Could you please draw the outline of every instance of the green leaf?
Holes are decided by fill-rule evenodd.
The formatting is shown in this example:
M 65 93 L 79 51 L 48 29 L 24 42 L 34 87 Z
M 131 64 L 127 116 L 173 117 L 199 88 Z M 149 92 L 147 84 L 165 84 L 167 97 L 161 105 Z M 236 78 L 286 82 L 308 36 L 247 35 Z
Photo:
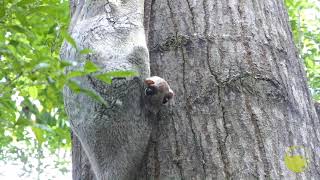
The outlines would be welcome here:
M 19 42 L 14 40 L 10 40 L 9 44 L 13 46 L 18 46 Z
M 110 71 L 112 72 L 108 72 L 101 74 L 95 75 L 96 78 L 108 84 L 111 84 L 112 82 L 112 78 L 117 77 L 123 78 L 128 77 L 130 77 L 138 75 L 138 73 L 134 71 Z
M 91 61 L 86 61 L 86 63 L 84 67 L 84 71 L 87 73 L 92 73 L 97 71 L 101 69 Z
M 0 19 L 4 17 L 6 12 L 5 9 L 4 0 L 1 0 L 0 3 Z
M 52 132 L 52 131 L 51 127 L 50 129 L 48 125 L 44 124 L 41 124 L 37 123 L 33 125 L 35 126 L 34 127 L 38 128 L 44 131 L 51 132 Z
M 73 64 L 68 61 L 62 60 L 59 61 L 61 68 L 63 68 L 69 66 L 71 66 Z
M 88 54 L 92 52 L 90 49 L 86 48 L 82 50 L 81 49 L 80 54 Z
M 26 20 L 25 11 L 22 9 L 24 8 L 21 8 L 17 9 L 17 10 L 15 14 L 18 20 L 20 21 L 21 25 L 25 26 L 25 27 L 29 25 L 27 18 Z
M 108 84 L 111 84 L 112 82 L 112 77 L 109 76 L 105 74 L 101 74 L 93 76 L 100 80 Z
M 107 106 L 107 102 L 100 96 L 96 94 L 97 93 L 92 90 L 88 89 L 81 89 L 81 92 L 92 98 L 97 101 L 106 106 Z
M 45 141 L 45 137 L 44 139 L 43 135 L 44 134 L 42 129 L 35 127 L 33 127 L 31 128 L 36 138 L 40 145 L 41 144 Z
M 24 126 L 28 126 L 33 124 L 33 122 L 28 119 L 20 117 L 15 124 L 16 125 Z
M 96 72 L 100 70 L 100 68 L 92 62 L 90 61 L 86 61 L 86 64 L 84 66 L 84 70 L 82 71 L 83 70 L 78 70 L 72 71 L 67 74 L 67 78 L 69 79 L 71 78 L 84 76 L 89 74 L 92 73 Z
M 114 77 L 129 77 L 136 76 L 139 74 L 135 71 L 114 71 L 110 72 L 104 73 L 104 75 Z
M 33 97 L 31 98 L 36 99 L 38 95 L 38 91 L 37 87 L 33 86 L 30 86 L 28 89 L 28 90 L 30 97 Z
M 78 83 L 72 80 L 69 80 L 67 83 L 67 85 L 70 89 L 76 93 L 80 93 L 82 88 L 80 86 Z
M 20 1 L 18 1 L 20 2 L 16 4 L 19 6 L 24 6 L 29 4 L 33 2 L 32 0 L 22 0 Z
M 30 13 L 49 13 L 49 10 L 52 10 L 52 7 L 48 5 L 41 5 L 30 9 Z
M 82 71 L 72 71 L 68 73 L 67 76 L 68 79 L 76 77 L 80 77 L 85 75 L 88 74 Z
M 94 91 L 89 89 L 82 88 L 76 81 L 70 80 L 69 80 L 67 84 L 70 89 L 76 93 L 83 93 L 88 96 L 101 103 L 105 105 L 106 106 L 107 106 L 107 102 L 100 96 Z
M 47 33 L 50 34 L 54 33 L 55 29 L 56 28 L 58 24 L 56 23 L 52 25 L 49 29 Z
M 14 110 L 15 111 L 16 110 L 16 106 L 14 102 L 10 99 L 1 99 L 0 104 L 1 104 L 8 109 Z
M 63 30 L 61 33 L 62 37 L 65 38 L 66 41 L 71 45 L 73 45 L 71 46 L 77 49 L 77 46 L 75 41 L 70 35 L 67 31 Z
M 27 31 L 25 28 L 18 25 L 11 25 L 13 26 L 8 26 L 8 28 L 17 32 L 24 33 L 28 32 Z

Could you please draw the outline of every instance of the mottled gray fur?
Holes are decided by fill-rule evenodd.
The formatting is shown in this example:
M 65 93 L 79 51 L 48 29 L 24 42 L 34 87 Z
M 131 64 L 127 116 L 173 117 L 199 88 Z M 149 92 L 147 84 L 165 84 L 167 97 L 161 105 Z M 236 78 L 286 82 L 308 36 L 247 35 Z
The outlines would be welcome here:
M 75 79 L 84 88 L 93 90 L 108 103 L 107 107 L 83 94 L 77 94 L 73 92 L 67 87 L 64 90 L 65 107 L 71 123 L 72 130 L 80 140 L 92 166 L 97 179 L 132 179 L 136 175 L 143 157 L 146 151 L 151 131 L 151 126 L 152 120 L 146 118 L 148 113 L 145 109 L 143 80 L 150 76 L 148 50 L 147 50 L 143 25 L 143 0 L 127 0 L 125 1 L 113 0 L 107 1 L 86 1 L 85 4 L 75 11 L 70 29 L 72 36 L 78 44 L 79 49 L 88 48 L 92 50 L 91 54 L 82 57 L 77 50 L 66 44 L 62 47 L 61 57 L 67 60 L 76 62 L 74 67 L 67 69 L 69 70 L 81 68 L 85 59 L 92 61 L 100 67 L 106 72 L 116 70 L 133 70 L 138 71 L 140 75 L 137 77 L 125 79 L 115 79 L 111 85 L 107 85 L 91 76 L 80 77 Z M 98 13 L 100 8 L 104 8 L 104 14 Z M 88 10 L 87 7 L 96 7 Z

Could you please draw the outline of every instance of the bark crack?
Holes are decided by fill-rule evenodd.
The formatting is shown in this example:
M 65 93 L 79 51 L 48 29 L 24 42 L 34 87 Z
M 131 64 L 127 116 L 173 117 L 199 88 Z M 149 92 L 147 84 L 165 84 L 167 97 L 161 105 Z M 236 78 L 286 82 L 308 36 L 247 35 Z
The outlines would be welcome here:
M 208 4 L 207 0 L 203 0 L 204 17 L 204 21 L 205 25 L 204 34 L 206 38 L 206 63 L 207 61 L 209 71 L 212 76 L 214 76 L 215 81 L 218 85 L 219 87 L 220 83 L 219 80 L 217 76 L 214 72 L 210 64 L 210 52 L 209 43 L 211 39 L 210 38 L 208 33 L 209 29 L 209 16 L 207 6 L 208 8 Z
M 175 20 L 172 8 L 170 4 L 169 0 L 167 0 L 167 4 L 170 12 L 170 17 L 172 20 L 174 30 L 176 33 L 176 35 L 178 31 L 177 24 L 175 21 Z
M 219 80 L 217 75 L 216 74 L 212 69 L 212 68 L 210 64 L 210 50 L 208 42 L 209 43 L 207 40 L 206 50 L 206 54 L 207 52 L 206 57 L 206 61 L 208 65 L 208 67 L 210 74 L 214 77 L 215 83 L 216 83 L 218 87 L 220 87 L 220 83 L 221 84 Z
M 152 18 L 152 16 L 151 12 L 153 12 L 153 7 L 155 0 L 145 0 L 144 5 L 144 22 L 143 22 L 144 24 L 145 34 L 147 42 L 146 42 L 148 47 L 149 45 L 149 33 L 150 33 L 149 31 L 151 27 L 150 28 L 151 23 L 150 22 L 154 19 L 150 19 Z
M 226 144 L 226 140 L 230 133 L 229 132 L 227 127 L 225 113 L 225 109 L 222 103 L 221 93 L 222 85 L 218 78 L 219 77 L 215 74 L 210 65 L 210 49 L 208 43 L 209 43 L 207 39 L 207 43 L 206 50 L 207 54 L 206 59 L 210 73 L 214 78 L 216 85 L 217 83 L 218 97 L 218 103 L 221 108 L 222 117 L 223 121 L 223 126 L 226 132 L 226 136 L 223 138 L 221 135 L 221 131 L 218 127 L 216 120 L 215 123 L 217 134 L 218 148 L 221 158 L 221 160 L 223 164 L 223 169 L 225 176 L 226 179 L 230 179 L 231 177 L 230 166 L 230 162 L 228 158 Z
M 278 59 L 279 59 L 276 54 L 277 54 L 274 49 L 273 47 L 269 47 L 271 50 L 271 54 L 273 62 L 275 65 L 277 73 L 282 82 L 282 86 L 284 86 L 286 90 L 285 92 L 287 97 L 288 97 L 288 93 L 289 87 L 288 82 L 285 83 L 285 82 L 282 75 L 280 74 L 282 74 L 280 69 Z M 268 40 L 268 41 L 271 45 L 271 41 L 270 43 L 271 40 Z
M 209 16 L 208 11 L 207 7 L 208 9 L 208 4 L 207 0 L 203 0 L 203 4 L 202 4 L 204 12 L 204 34 L 207 39 L 208 39 L 209 23 Z
M 156 127 L 156 132 L 155 130 L 156 137 L 156 141 L 152 142 L 154 143 L 154 165 L 155 163 L 154 168 L 154 176 L 155 180 L 159 180 L 160 178 L 160 170 L 161 166 L 160 168 L 159 153 L 159 135 L 160 137 L 159 132 L 160 134 L 159 116 L 157 116 Z
M 193 10 L 193 7 L 191 7 L 189 0 L 186 0 L 189 10 L 190 10 L 192 23 L 193 30 L 196 34 L 196 26 L 195 23 L 196 25 L 195 20 L 195 14 Z
M 179 170 L 179 174 L 182 180 L 184 179 L 183 174 L 182 162 L 181 157 L 181 151 L 179 145 L 178 139 L 177 136 L 178 132 L 176 126 L 174 122 L 175 122 L 173 118 L 173 116 L 171 116 L 172 121 L 174 129 L 175 142 L 176 148 L 175 152 L 176 158 L 173 159 L 174 162 L 177 166 Z
M 249 111 L 250 119 L 253 125 L 254 129 L 255 136 L 257 140 L 257 143 L 261 159 L 263 164 L 264 170 L 264 174 L 265 178 L 270 179 L 271 177 L 270 171 L 270 167 L 267 156 L 266 152 L 266 148 L 265 148 L 261 131 L 260 127 L 259 127 L 257 115 L 253 112 L 252 108 L 249 101 L 249 97 L 246 96 L 245 99 L 245 104 L 248 111 Z
M 223 138 L 221 135 L 221 133 L 216 123 L 217 133 L 217 138 L 219 146 L 219 149 L 222 160 L 224 167 L 225 178 L 228 179 L 232 178 L 231 177 L 230 166 L 230 161 L 229 161 L 227 153 L 226 140 L 229 135 L 229 132 L 226 124 L 225 109 L 223 103 L 222 105 L 221 90 L 225 88 L 219 87 L 218 88 L 218 100 L 219 105 L 221 108 L 222 118 L 223 122 L 223 126 L 226 132 L 225 131 L 226 135 L 223 140 Z
M 181 152 L 179 145 L 179 143 L 177 139 L 177 132 L 178 134 L 175 124 L 174 125 L 175 136 L 176 150 L 175 154 L 176 152 L 177 159 L 174 159 L 175 163 L 177 166 L 178 167 L 181 179 L 182 180 L 186 179 L 184 177 L 183 169 L 182 165 Z M 170 17 L 172 21 L 173 25 L 174 32 L 175 32 L 177 36 L 178 32 L 177 23 L 175 21 L 174 15 L 169 0 L 166 1 L 170 12 Z M 184 83 L 185 81 L 185 61 L 183 61 L 183 74 L 182 72 L 183 80 L 183 84 L 184 92 L 186 92 L 186 88 Z M 172 119 L 173 123 L 174 123 L 174 119 Z
M 187 119 L 189 120 L 188 123 L 190 127 L 193 136 L 193 140 L 196 148 L 196 155 L 202 159 L 202 161 L 201 162 L 205 178 L 206 176 L 206 171 L 205 167 L 203 163 L 205 160 L 204 156 L 200 155 L 199 152 L 200 150 L 202 154 L 203 152 L 201 146 L 201 142 L 198 142 L 196 133 L 195 132 L 193 125 L 192 118 L 190 113 L 192 110 L 192 105 L 188 96 L 187 95 L 187 89 L 185 85 L 186 83 L 185 76 L 185 72 L 186 60 L 184 54 L 183 48 L 180 48 L 182 54 L 183 64 L 183 82 L 184 94 L 186 101 L 186 111 Z
M 200 139 L 199 145 L 200 143 L 200 149 L 202 157 L 202 166 L 204 173 L 204 177 L 206 178 L 207 177 L 206 164 L 207 162 L 205 158 L 205 154 L 204 149 L 202 143 L 202 139 L 200 135 L 199 137 L 199 141 Z

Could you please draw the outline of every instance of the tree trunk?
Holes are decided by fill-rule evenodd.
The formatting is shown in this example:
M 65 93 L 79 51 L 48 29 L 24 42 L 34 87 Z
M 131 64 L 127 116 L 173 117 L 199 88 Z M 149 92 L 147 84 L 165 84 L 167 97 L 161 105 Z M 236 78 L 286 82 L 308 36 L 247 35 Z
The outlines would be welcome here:
M 315 104 L 315 108 L 320 122 L 320 103 L 316 102 Z
M 254 0 L 250 1 L 238 0 L 145 0 L 145 27 L 148 33 L 148 47 L 150 54 L 151 74 L 160 76 L 167 80 L 176 94 L 174 102 L 170 106 L 162 108 L 158 116 L 156 124 L 152 130 L 146 153 L 140 169 L 136 179 L 320 179 L 320 145 L 319 120 L 308 89 L 304 68 L 297 55 L 288 21 L 288 16 L 282 0 Z M 296 152 L 309 159 L 307 169 L 301 173 L 291 172 L 287 167 L 284 160 L 288 148 L 295 146 L 303 147 Z M 74 160 L 74 179 L 83 179 L 77 170 L 88 171 L 82 166 L 83 161 Z M 74 145 L 73 150 L 76 160 L 83 157 L 77 155 L 81 149 Z

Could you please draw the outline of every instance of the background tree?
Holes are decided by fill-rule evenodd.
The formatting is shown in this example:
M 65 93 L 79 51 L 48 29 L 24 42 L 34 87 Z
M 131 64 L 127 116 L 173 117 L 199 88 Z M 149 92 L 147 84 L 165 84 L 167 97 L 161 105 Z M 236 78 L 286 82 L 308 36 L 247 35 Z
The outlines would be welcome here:
M 319 123 L 307 85 L 303 66 L 300 62 L 294 45 L 286 11 L 282 1 L 254 1 L 250 2 L 238 1 L 163 1 L 145 1 L 145 26 L 148 36 L 148 45 L 150 52 L 151 74 L 162 76 L 170 82 L 176 94 L 175 105 L 163 109 L 158 116 L 157 128 L 153 129 L 149 147 L 138 179 L 167 178 L 190 179 L 194 178 L 199 179 L 209 178 L 226 179 L 269 178 L 273 179 L 282 178 L 319 178 L 319 155 L 317 154 L 319 145 Z M 301 154 L 309 160 L 308 168 L 300 173 L 295 173 L 288 170 L 285 164 L 285 155 L 289 148 L 297 145 L 304 147 L 295 152 Z M 74 178 L 79 180 L 88 168 L 81 168 L 86 164 L 78 157 L 74 157 Z M 73 149 L 74 154 L 82 153 L 80 148 Z
M 7 167 L 4 165 L 14 163 L 17 167 L 16 173 L 24 179 L 28 178 L 31 173 L 31 179 L 42 178 L 48 179 L 53 178 L 58 174 L 60 169 L 63 174 L 69 171 L 70 157 L 69 159 L 70 143 L 70 132 L 66 115 L 64 111 L 63 100 L 61 90 L 67 79 L 64 73 L 64 67 L 71 65 L 65 61 L 60 61 L 59 52 L 64 37 L 68 38 L 67 30 L 69 22 L 69 2 L 62 0 L 28 1 L 30 0 L 0 0 L 0 7 L 0 116 L 0 149 L 1 169 L 0 174 L 6 174 Z M 43 160 L 50 157 L 50 160 Z
M 320 100 L 320 64 L 320 47 L 318 46 L 320 43 L 320 27 L 319 29 L 320 17 L 319 13 L 320 11 L 320 2 L 312 0 L 285 0 L 286 4 L 288 8 L 288 12 L 291 26 L 294 37 L 297 47 L 299 51 L 300 58 L 304 60 L 304 63 L 306 67 L 308 81 L 313 98 L 318 101 Z

